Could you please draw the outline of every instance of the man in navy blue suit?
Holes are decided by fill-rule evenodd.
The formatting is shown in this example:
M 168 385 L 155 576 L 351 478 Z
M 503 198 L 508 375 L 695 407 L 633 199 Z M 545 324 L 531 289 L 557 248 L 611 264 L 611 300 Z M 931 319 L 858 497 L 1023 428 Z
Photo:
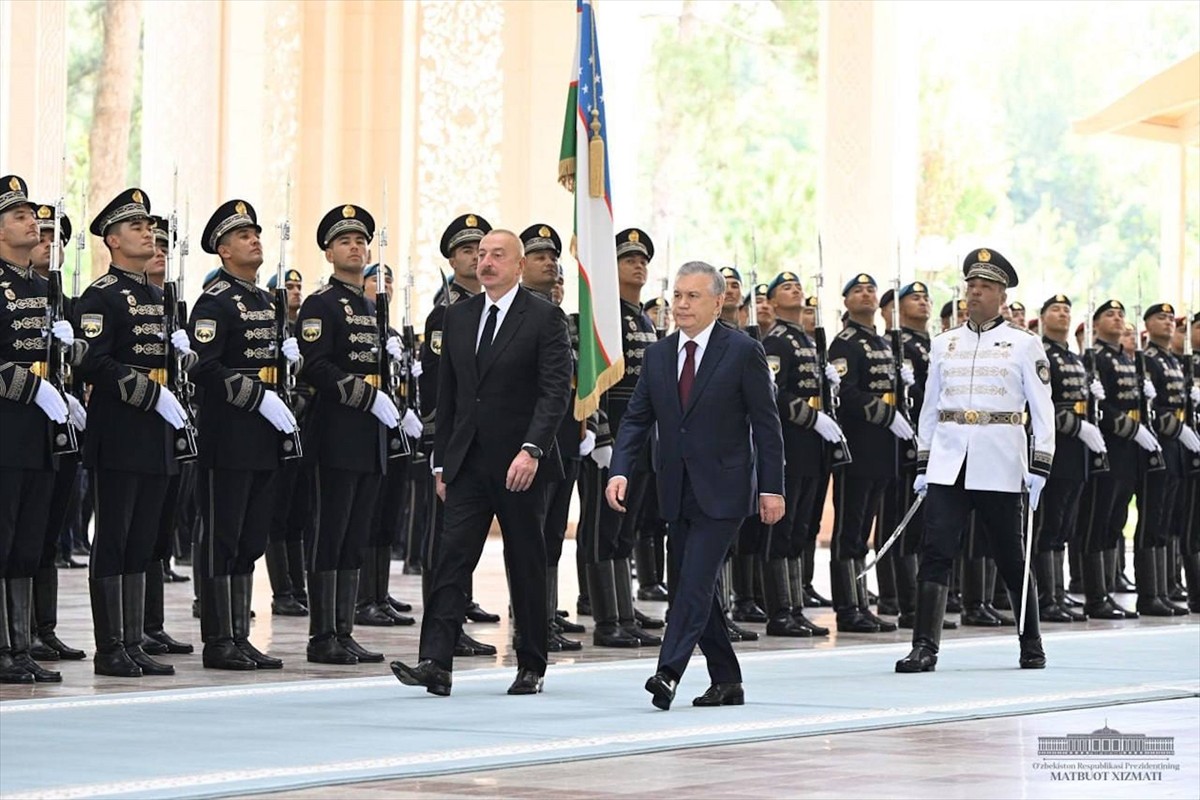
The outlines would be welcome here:
M 712 686 L 692 703 L 700 707 L 744 704 L 741 670 L 729 640 L 717 591 L 717 576 L 743 519 L 757 512 L 767 526 L 776 523 L 784 514 L 783 442 L 770 373 L 761 343 L 716 323 L 725 292 L 724 279 L 714 267 L 702 262 L 688 262 L 677 273 L 672 308 L 678 331 L 646 349 L 642 373 L 622 420 L 612 460 L 605 498 L 613 508 L 623 513 L 628 477 L 639 452 L 656 424 L 659 438 L 655 458 L 660 514 L 669 524 L 671 552 L 678 576 L 656 674 L 645 683 L 656 708 L 669 709 L 679 681 L 697 643 L 706 657 Z

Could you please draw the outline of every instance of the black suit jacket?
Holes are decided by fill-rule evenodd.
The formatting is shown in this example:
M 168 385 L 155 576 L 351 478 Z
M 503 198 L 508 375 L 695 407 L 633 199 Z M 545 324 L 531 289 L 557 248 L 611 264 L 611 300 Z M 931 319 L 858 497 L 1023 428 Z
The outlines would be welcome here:
M 437 398 L 434 466 L 443 468 L 443 481 L 452 483 L 474 443 L 486 469 L 504 473 L 525 442 L 537 445 L 545 453 L 538 471 L 538 480 L 562 479 L 563 472 L 554 437 L 571 399 L 572 360 L 566 320 L 559 307 L 519 289 L 495 336 L 485 361 L 476 367 L 475 343 L 487 295 L 483 293 L 446 308 Z
M 781 427 L 774 396 L 773 381 L 761 343 L 718 324 L 714 327 L 699 366 L 687 408 L 681 407 L 678 391 L 678 332 L 647 348 L 642 373 L 624 415 L 611 462 L 610 475 L 629 476 L 639 452 L 657 423 L 658 443 L 654 460 L 661 516 L 670 522 L 679 519 L 685 471 L 703 514 L 713 519 L 735 519 L 757 514 L 759 493 L 784 495 L 784 460 Z

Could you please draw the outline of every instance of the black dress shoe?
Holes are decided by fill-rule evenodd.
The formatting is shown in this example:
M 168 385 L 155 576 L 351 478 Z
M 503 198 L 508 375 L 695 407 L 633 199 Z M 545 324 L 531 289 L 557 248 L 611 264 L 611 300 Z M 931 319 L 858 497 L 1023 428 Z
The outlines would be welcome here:
M 731 683 L 714 683 L 700 696 L 693 699 L 692 704 L 698 707 L 710 707 L 744 705 L 744 691 L 741 682 Z
M 386 598 L 388 605 L 397 612 L 402 613 L 407 613 L 412 611 L 412 605 L 406 602 L 400 601 L 389 595 Z
M 962 626 L 975 627 L 1000 627 L 1002 624 L 999 618 L 987 613 L 983 606 L 975 606 L 971 608 L 966 608 L 962 611 L 961 622 Z
M 593 645 L 598 647 L 619 648 L 637 648 L 641 644 L 638 638 L 631 635 L 623 628 L 616 624 L 600 624 L 594 627 L 593 636 Z
M 637 592 L 637 599 L 640 601 L 654 601 L 663 602 L 668 600 L 668 592 L 665 586 L 661 582 L 647 586 L 640 586 Z
M 307 617 L 310 614 L 308 608 L 299 602 L 291 595 L 273 598 L 271 606 L 272 614 L 276 616 Z
M 371 626 L 392 626 L 396 624 L 394 619 L 376 604 L 361 605 L 356 608 L 354 621 L 356 625 Z
M 184 575 L 176 572 L 169 567 L 164 570 L 164 581 L 170 583 L 185 583 L 191 580 L 190 576 Z
M 326 637 L 309 639 L 306 649 L 306 657 L 308 662 L 341 665 L 353 665 L 358 663 L 358 659 L 343 646 L 333 634 Z
M 514 681 L 507 690 L 507 694 L 512 695 L 531 695 L 543 692 L 544 677 L 535 673 L 531 670 L 522 668 L 518 670 L 517 676 Z
M 139 644 L 126 646 L 125 650 L 129 657 L 141 670 L 144 676 L 169 676 L 175 674 L 174 666 L 157 661 L 146 653 Z
M 1115 585 L 1115 591 L 1118 593 L 1136 593 L 1137 589 L 1136 584 L 1127 578 L 1122 571 L 1118 570 Z
M 656 647 L 662 645 L 662 638 L 643 629 L 640 625 L 634 623 L 620 627 L 629 635 L 638 640 L 640 646 Z
M 733 621 L 738 622 L 764 623 L 768 621 L 768 616 L 764 610 L 752 599 L 735 601 L 731 614 Z
M 832 602 L 828 599 L 820 595 L 811 585 L 803 586 L 804 600 L 804 606 L 807 608 L 815 608 L 819 607 L 826 608 L 832 607 Z
M 788 609 L 783 609 L 769 619 L 766 626 L 766 636 L 793 637 L 799 638 L 813 636 L 813 631 L 796 621 Z
M 937 653 L 922 644 L 914 647 L 906 657 L 898 661 L 895 666 L 895 673 L 910 673 L 931 672 L 935 671 L 937 662 Z
M 72 648 L 63 643 L 53 631 L 38 636 L 43 646 L 52 650 L 57 653 L 59 659 L 64 660 L 82 660 L 87 656 L 83 650 Z
M 256 669 L 282 669 L 284 665 L 282 660 L 268 655 L 260 651 L 247 639 L 235 639 L 234 644 L 240 652 L 254 663 Z
M 144 653 L 152 656 L 165 655 L 168 651 L 166 645 L 154 639 L 148 637 L 144 637 L 141 645 Z
M 665 628 L 665 622 L 661 619 L 655 618 L 643 613 L 640 610 L 634 609 L 634 618 L 639 627 L 645 630 L 658 630 Z
M 375 652 L 367 650 L 360 645 L 349 633 L 345 634 L 338 634 L 336 638 L 338 642 L 345 650 L 351 654 L 361 663 L 381 663 L 385 660 L 383 653 Z
M 1161 598 L 1157 597 L 1139 597 L 1135 607 L 1138 613 L 1143 616 L 1154 617 L 1169 617 L 1175 615 L 1173 611 L 1162 602 Z
M 188 643 L 184 643 L 176 640 L 164 631 L 146 631 L 144 635 L 147 639 L 155 641 L 165 647 L 165 653 L 176 655 L 191 654 L 194 652 L 194 646 Z M 143 642 L 143 650 L 146 646 Z
M 247 656 L 229 639 L 210 641 L 203 646 L 202 653 L 202 663 L 204 668 L 237 671 L 249 671 L 257 669 L 256 663 Z
M 874 622 L 877 627 L 878 631 L 884 633 L 897 631 L 897 625 L 889 621 L 883 619 L 870 611 L 869 608 L 859 609 L 865 617 Z
M 14 664 L 32 675 L 35 683 L 62 683 L 62 678 L 61 673 L 43 668 L 26 653 L 23 653 L 12 658 Z
M 998 609 L 992 604 L 986 603 L 982 606 L 984 612 L 999 621 L 1000 626 L 1005 627 L 1015 627 L 1016 623 L 1015 619 L 1004 614 L 999 613 Z
M 791 617 L 796 624 L 808 629 L 814 637 L 828 636 L 830 632 L 828 628 L 817 624 L 805 616 L 802 609 L 798 608 L 793 608 Z
M 900 613 L 899 607 L 897 602 L 885 598 L 879 602 L 876 613 L 879 615 L 892 616 L 898 616 Z
M 1074 621 L 1071 615 L 1056 603 L 1041 608 L 1039 612 L 1039 618 L 1041 622 L 1054 623 L 1070 623 Z
M 963 611 L 963 606 L 960 592 L 950 592 L 948 596 L 946 609 L 947 613 L 959 613 Z
M 402 613 L 389 603 L 385 602 L 379 604 L 379 608 L 392 618 L 396 626 L 410 626 L 415 625 L 415 619 L 411 616 Z M 408 604 L 399 604 L 403 606 Z
M 496 648 L 492 645 L 475 640 L 464 632 L 462 632 L 457 640 L 454 651 L 454 655 L 460 657 L 483 656 L 494 656 L 497 652 Z
M 94 674 L 104 676 L 126 678 L 141 678 L 143 674 L 141 669 L 129 656 L 123 647 L 118 647 L 109 652 L 97 652 L 93 659 Z
M 60 660 L 60 656 L 58 652 L 44 643 L 37 633 L 33 633 L 29 648 L 29 655 L 36 661 L 56 661 Z
M 662 710 L 669 710 L 675 695 L 678 681 L 660 671 L 646 681 L 645 688 L 652 696 L 652 702 L 654 706 Z
M 582 645 L 579 641 L 568 639 L 556 631 L 550 631 L 548 638 L 548 650 L 551 652 L 576 651 L 582 650 Z
M 1107 596 L 1100 601 L 1087 603 L 1084 607 L 1084 612 L 1089 619 L 1114 620 L 1123 620 L 1128 618 L 1125 612 L 1114 605 Z
M 13 657 L 8 653 L 2 653 L 0 656 L 0 683 L 5 684 L 31 684 L 35 683 L 34 675 L 15 663 Z
M 1042 645 L 1042 641 L 1040 637 L 1026 640 L 1020 640 L 1020 655 L 1019 664 L 1021 669 L 1043 669 L 1046 665 L 1046 657 Z
M 862 613 L 862 609 L 854 608 L 838 611 L 836 627 L 838 632 L 855 633 L 880 633 L 880 628 L 874 620 Z
M 576 634 L 587 632 L 584 626 L 570 621 L 563 616 L 557 616 L 553 624 L 559 632 L 565 634 L 567 633 Z
M 500 619 L 499 615 L 488 612 L 481 608 L 478 603 L 472 601 L 468 606 L 465 613 L 465 617 L 467 621 L 479 623 L 498 623 Z
M 403 684 L 411 686 L 423 686 L 428 693 L 438 696 L 450 696 L 452 684 L 452 676 L 450 672 L 442 668 L 430 659 L 423 659 L 414 667 L 410 667 L 399 661 L 393 661 L 390 665 L 392 671 L 399 681 Z
M 726 617 L 726 625 L 728 634 L 731 642 L 752 641 L 757 641 L 759 637 L 758 633 L 740 626 L 730 619 Z

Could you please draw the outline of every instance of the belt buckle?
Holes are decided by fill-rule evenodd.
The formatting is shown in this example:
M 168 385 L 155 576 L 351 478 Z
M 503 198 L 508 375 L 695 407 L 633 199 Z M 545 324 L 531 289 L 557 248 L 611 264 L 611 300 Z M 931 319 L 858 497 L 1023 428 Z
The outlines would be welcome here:
M 31 364 L 29 368 L 30 372 L 31 372 L 38 377 L 46 380 L 48 376 L 48 366 L 46 361 L 38 361 Z
M 166 385 L 167 381 L 167 372 L 165 368 L 155 368 L 148 371 L 148 378 L 152 381 L 161 385 Z
M 821 398 L 819 395 L 815 395 L 808 398 L 807 405 L 811 408 L 815 410 L 821 410 Z
M 363 378 L 364 382 L 376 389 L 380 389 L 380 379 L 378 374 L 373 373 L 373 374 L 364 375 Z
M 980 419 L 980 412 L 973 410 L 967 410 L 963 412 L 963 418 L 966 424 L 971 425 L 978 424 Z
M 264 366 L 258 370 L 258 378 L 262 383 L 269 384 L 276 384 L 276 367 L 272 366 Z

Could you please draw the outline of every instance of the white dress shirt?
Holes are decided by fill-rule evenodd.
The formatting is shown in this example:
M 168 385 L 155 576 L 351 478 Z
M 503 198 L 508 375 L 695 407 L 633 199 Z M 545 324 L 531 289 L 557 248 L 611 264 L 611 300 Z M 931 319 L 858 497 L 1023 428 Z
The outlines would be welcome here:
M 485 305 L 479 321 L 476 338 L 476 353 L 478 351 L 484 328 L 492 306 L 498 307 L 495 330 L 493 332 L 493 342 L 510 308 L 517 293 L 520 289 L 519 284 L 515 284 L 509 291 L 494 302 L 485 293 Z
M 697 375 L 703 355 L 706 351 L 708 342 L 715 325 L 717 324 L 715 320 L 692 339 L 680 331 L 677 356 L 677 379 L 681 375 L 686 358 L 685 344 L 689 341 L 696 341 L 697 347 L 694 358 L 694 365 Z

